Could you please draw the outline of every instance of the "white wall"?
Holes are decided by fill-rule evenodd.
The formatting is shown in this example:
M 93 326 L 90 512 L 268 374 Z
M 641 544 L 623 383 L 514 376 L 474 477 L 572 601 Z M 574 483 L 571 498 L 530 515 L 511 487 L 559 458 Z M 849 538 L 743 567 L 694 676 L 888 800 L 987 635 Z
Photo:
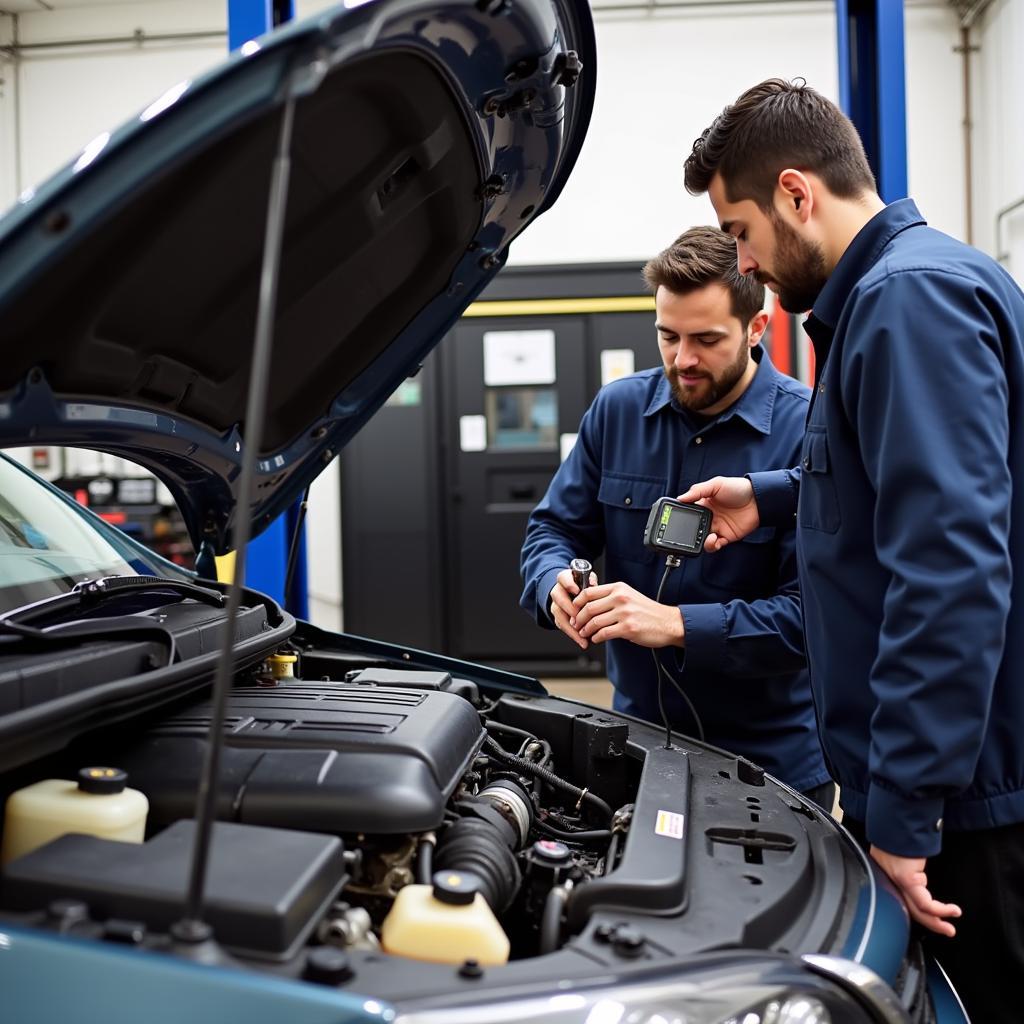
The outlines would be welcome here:
M 976 245 L 992 254 L 1009 253 L 1004 263 L 1020 284 L 1024 287 L 1024 206 L 1004 221 L 1001 245 L 995 235 L 996 212 L 1024 197 L 1024 66 L 1020 63 L 1024 49 L 1024 4 L 1019 0 L 994 0 L 972 38 L 981 49 L 972 58 L 974 70 L 975 170 L 974 207 Z
M 0 208 L 5 208 L 26 187 L 39 183 L 69 161 L 89 140 L 129 118 L 174 84 L 214 65 L 226 55 L 226 0 L 151 0 L 143 3 L 96 4 L 0 16 L 0 39 L 11 41 L 16 26 L 22 57 L 17 63 L 0 58 L 0 76 L 5 82 L 0 99 Z M 80 45 L 90 40 L 131 38 L 138 29 L 148 36 L 182 33 L 211 33 L 210 38 Z M 58 41 L 77 44 L 50 49 Z
M 706 197 L 694 198 L 685 193 L 682 182 L 683 163 L 694 140 L 721 109 L 748 86 L 770 76 L 803 77 L 832 99 L 838 94 L 834 7 L 831 2 L 678 9 L 652 15 L 596 13 L 598 46 L 597 93 L 591 128 L 575 170 L 555 207 L 532 225 L 511 247 L 510 263 L 529 263 L 648 259 L 692 224 L 713 222 L 713 211 Z
M 838 94 L 833 0 L 793 0 L 776 3 L 705 5 L 652 13 L 597 11 L 597 100 L 591 128 L 575 172 L 555 208 L 530 227 L 512 248 L 512 263 L 539 263 L 646 259 L 689 225 L 713 220 L 709 202 L 685 194 L 681 167 L 695 136 L 746 87 L 768 76 L 804 77 L 828 97 Z M 17 19 L 17 40 L 31 44 L 167 33 L 211 33 L 208 38 L 115 43 L 25 51 L 17 65 L 0 55 L 0 209 L 73 157 L 91 138 L 139 110 L 168 87 L 215 64 L 226 52 L 226 0 L 128 0 L 21 14 Z M 909 187 L 931 224 L 962 238 L 964 230 L 961 70 L 957 21 L 946 0 L 905 0 Z M 995 211 L 1024 194 L 1024 74 L 1018 58 L 1024 50 L 1024 0 L 994 0 L 973 36 L 981 51 L 974 58 L 975 244 L 995 254 Z M 341 614 L 338 486 L 336 466 L 316 485 L 309 518 L 311 604 L 313 617 L 328 626 L 338 626 Z M 1017 278 L 1024 279 L 1024 209 L 1008 225 L 1006 233 Z M 330 0 L 295 0 L 299 17 L 330 7 Z M 12 41 L 16 19 L 0 13 L 0 46 Z
M 960 56 L 953 50 L 959 43 L 958 21 L 953 10 L 945 0 L 931 0 L 905 6 L 905 38 L 908 190 L 931 225 L 964 241 L 964 168 L 962 132 L 963 98 Z

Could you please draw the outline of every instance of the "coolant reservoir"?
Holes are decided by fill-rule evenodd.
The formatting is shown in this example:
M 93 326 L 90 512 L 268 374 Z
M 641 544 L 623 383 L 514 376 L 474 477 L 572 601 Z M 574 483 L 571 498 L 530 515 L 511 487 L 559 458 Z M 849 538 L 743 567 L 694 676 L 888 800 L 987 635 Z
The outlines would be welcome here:
M 432 885 L 408 885 L 400 891 L 383 923 L 381 934 L 383 948 L 390 953 L 420 960 L 456 964 L 472 958 L 482 965 L 497 965 L 507 962 L 510 948 L 509 941 L 491 909 L 478 891 L 481 882 L 471 873 L 448 870 L 435 873 Z
M 126 787 L 127 775 L 123 770 L 103 767 L 91 767 L 80 770 L 77 780 L 47 779 L 16 791 L 8 797 L 5 809 L 3 841 L 0 859 L 4 864 L 67 833 L 80 833 L 107 839 L 134 842 L 143 842 L 148 802 L 141 792 Z

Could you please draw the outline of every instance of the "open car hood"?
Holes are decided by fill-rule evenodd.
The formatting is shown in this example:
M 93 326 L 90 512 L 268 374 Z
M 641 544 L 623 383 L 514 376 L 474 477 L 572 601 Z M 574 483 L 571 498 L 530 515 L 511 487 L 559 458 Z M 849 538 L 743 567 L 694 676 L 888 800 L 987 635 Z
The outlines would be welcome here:
M 195 544 L 219 554 L 229 549 L 246 434 L 244 412 L 251 362 L 272 163 L 285 99 L 297 96 L 268 403 L 252 514 L 257 534 L 291 502 L 422 360 L 504 263 L 510 241 L 555 200 L 579 152 L 593 105 L 595 54 L 591 16 L 584 0 L 377 0 L 351 11 L 341 7 L 263 37 L 202 78 L 176 86 L 126 125 L 91 142 L 70 166 L 22 197 L 0 222 L 0 321 L 5 358 L 0 365 L 0 446 L 69 444 L 117 454 L 149 468 L 171 488 Z

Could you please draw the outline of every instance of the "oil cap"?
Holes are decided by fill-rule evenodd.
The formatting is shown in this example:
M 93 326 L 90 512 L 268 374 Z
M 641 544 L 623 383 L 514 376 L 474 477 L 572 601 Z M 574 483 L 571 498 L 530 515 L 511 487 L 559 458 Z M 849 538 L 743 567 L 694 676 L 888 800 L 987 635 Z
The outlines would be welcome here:
M 468 905 L 473 903 L 475 896 L 481 887 L 481 881 L 475 873 L 448 870 L 435 872 L 432 879 L 432 893 L 440 902 L 451 905 Z
M 78 781 L 78 789 L 84 792 L 94 794 L 116 794 L 121 792 L 126 788 L 128 777 L 126 772 L 120 769 L 107 767 L 88 767 L 79 770 L 77 777 Z

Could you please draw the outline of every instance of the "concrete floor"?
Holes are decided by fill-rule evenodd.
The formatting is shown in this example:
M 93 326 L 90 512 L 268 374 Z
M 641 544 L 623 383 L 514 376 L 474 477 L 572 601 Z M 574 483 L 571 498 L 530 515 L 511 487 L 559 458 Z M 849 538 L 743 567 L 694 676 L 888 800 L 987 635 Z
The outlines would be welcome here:
M 569 698 L 593 704 L 601 707 L 610 708 L 612 700 L 612 686 L 606 678 L 591 677 L 579 678 L 558 677 L 560 678 L 544 678 L 540 680 L 552 695 Z

